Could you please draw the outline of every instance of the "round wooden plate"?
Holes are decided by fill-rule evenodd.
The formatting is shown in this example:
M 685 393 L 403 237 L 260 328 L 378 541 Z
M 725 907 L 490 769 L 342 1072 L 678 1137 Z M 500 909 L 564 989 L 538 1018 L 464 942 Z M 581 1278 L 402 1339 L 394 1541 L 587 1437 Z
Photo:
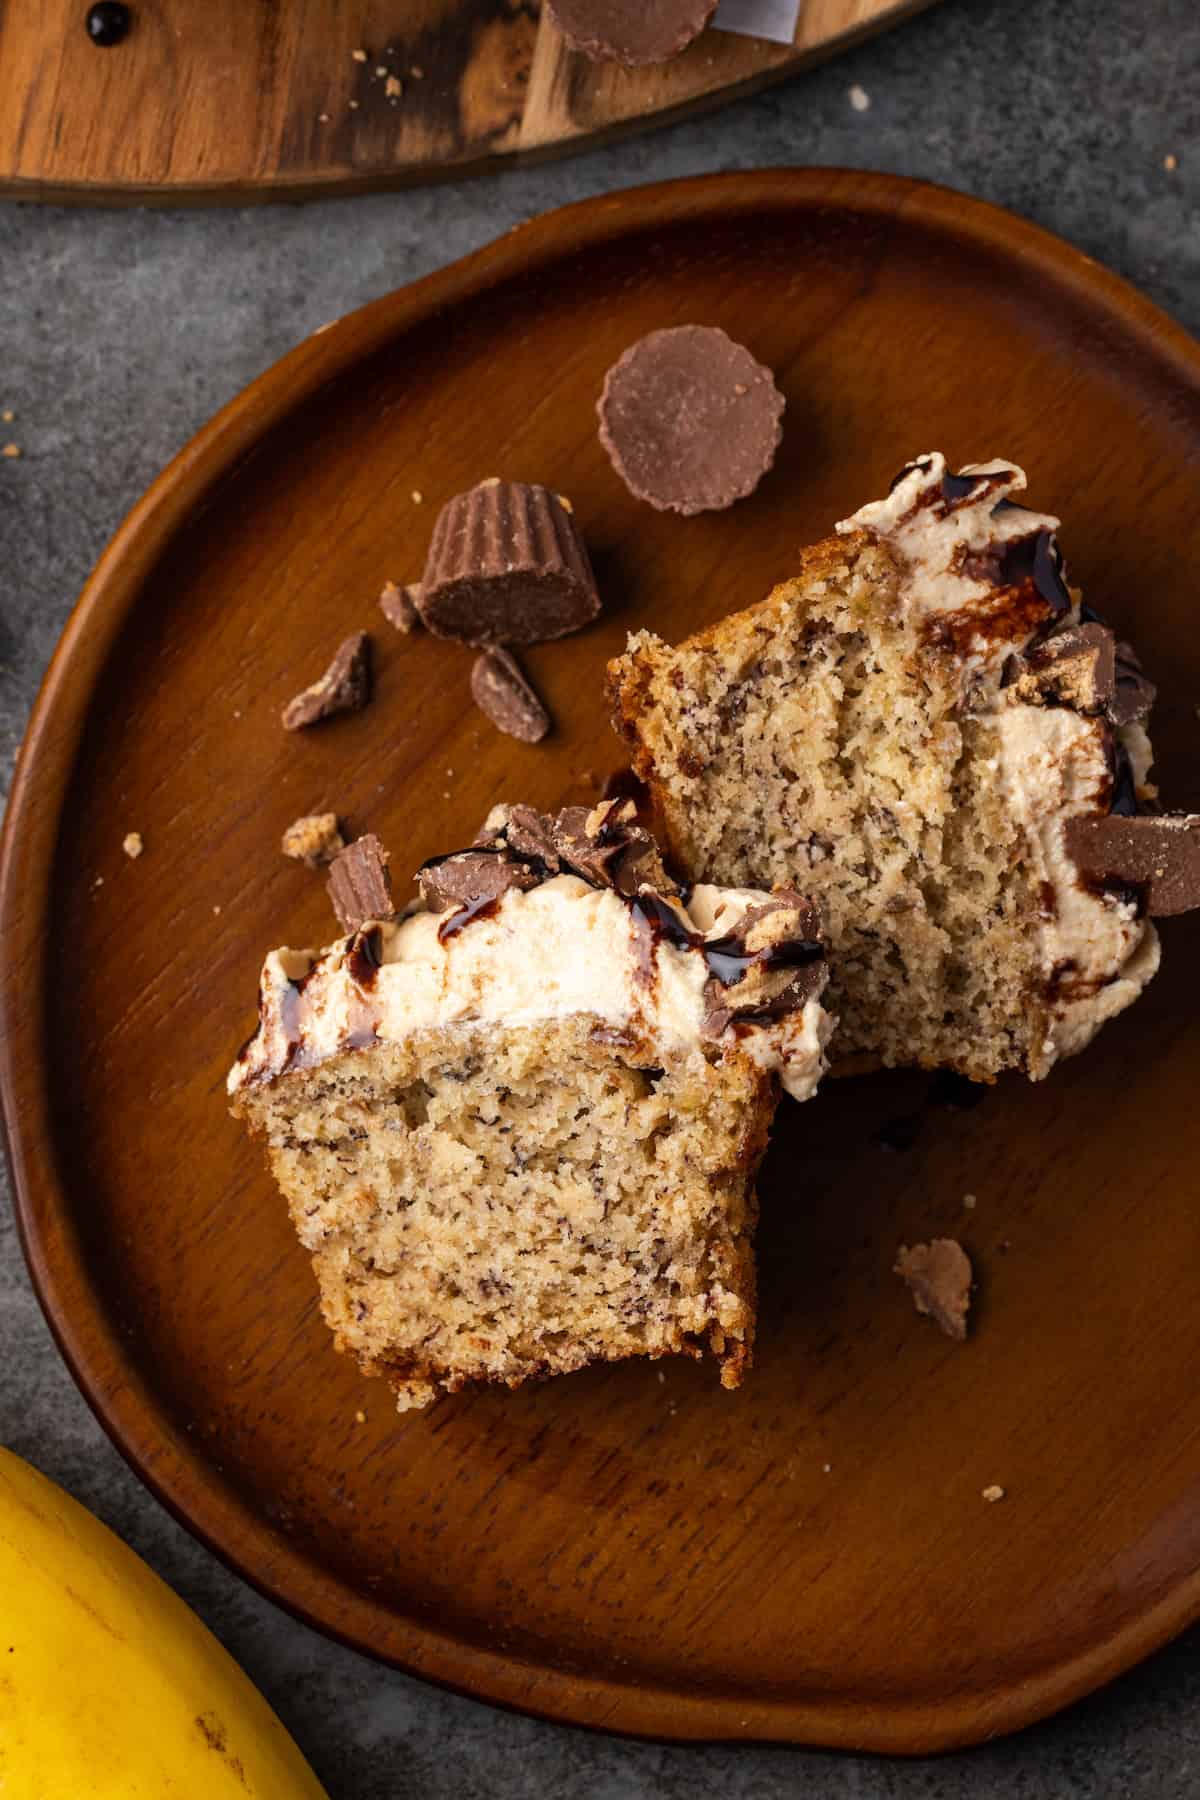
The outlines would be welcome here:
M 1200 350 L 1142 298 L 1084 257 L 1016 219 L 948 192 L 863 173 L 785 171 L 697 180 L 594 200 L 534 222 L 474 257 L 323 330 L 269 372 L 198 436 L 135 509 L 95 572 L 46 679 L 14 784 L 3 854 L 3 1097 L 26 1250 L 37 1288 L 76 1379 L 131 1464 L 183 1521 L 265 1593 L 347 1643 L 464 1690 L 560 1719 L 661 1736 L 775 1739 L 909 1753 L 962 1744 L 1028 1723 L 1110 1677 L 1200 1614 L 1200 1214 L 1195 922 L 1167 921 L 1165 974 L 1092 1050 L 1039 1086 L 1007 1080 L 969 1112 L 939 1106 L 919 1075 L 829 1083 L 814 1104 L 782 1111 L 764 1182 L 758 1364 L 738 1395 L 721 1392 L 710 1365 L 621 1366 L 397 1417 L 386 1389 L 331 1352 L 308 1268 L 256 1149 L 226 1115 L 222 1078 L 252 1019 L 263 950 L 332 934 L 322 882 L 278 854 L 279 834 L 297 813 L 328 806 L 384 836 L 401 871 L 468 838 L 496 799 L 578 800 L 622 760 L 601 702 L 602 667 L 633 625 L 676 635 L 763 595 L 813 539 L 931 446 L 962 462 L 1003 453 L 1026 464 L 1036 504 L 1062 512 L 1067 557 L 1093 603 L 1136 639 L 1163 692 L 1155 731 L 1170 801 L 1197 803 Z M 392 633 L 373 607 L 381 582 L 418 573 L 438 503 L 490 473 L 550 482 L 571 496 L 595 554 L 608 612 L 592 630 L 528 656 L 559 730 L 536 749 L 497 736 L 468 703 L 466 649 Z M 777 371 L 789 401 L 781 459 L 756 496 L 729 513 L 684 521 L 639 507 L 615 478 L 594 435 L 594 403 L 606 367 L 641 332 L 690 319 L 723 325 Z M 957 1348 L 917 1316 L 891 1269 L 898 1245 L 946 1232 L 964 1238 L 981 1276 L 972 1341 Z M 377 633 L 378 695 L 368 711 L 297 738 L 280 731 L 279 709 L 351 628 Z

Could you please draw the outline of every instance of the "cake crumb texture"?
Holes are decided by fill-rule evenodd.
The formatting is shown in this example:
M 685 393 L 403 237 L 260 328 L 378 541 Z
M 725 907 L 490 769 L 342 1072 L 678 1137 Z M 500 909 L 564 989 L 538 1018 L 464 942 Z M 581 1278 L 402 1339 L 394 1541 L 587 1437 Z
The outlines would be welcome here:
M 431 1029 L 364 1054 L 352 1051 L 235 1096 L 234 1110 L 267 1135 L 270 1162 L 319 1279 L 322 1309 L 341 1349 L 390 1380 L 402 1411 L 477 1380 L 508 1384 L 626 1357 L 714 1353 L 725 1387 L 736 1387 L 749 1363 L 755 1316 L 753 1181 L 775 1103 L 775 1087 L 746 1059 L 689 1054 L 666 1068 L 638 1067 L 594 1020 L 576 1017 L 535 1027 Z

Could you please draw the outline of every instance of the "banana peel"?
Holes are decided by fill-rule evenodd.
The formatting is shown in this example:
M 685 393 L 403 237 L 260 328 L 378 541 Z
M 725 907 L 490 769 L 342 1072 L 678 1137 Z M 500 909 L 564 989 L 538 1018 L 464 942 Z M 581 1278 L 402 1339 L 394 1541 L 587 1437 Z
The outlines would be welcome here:
M 8 1450 L 0 1449 L 0 1793 L 4 1800 L 295 1800 L 329 1800 L 324 1789 L 266 1701 L 201 1621 L 127 1545 L 64 1491 Z

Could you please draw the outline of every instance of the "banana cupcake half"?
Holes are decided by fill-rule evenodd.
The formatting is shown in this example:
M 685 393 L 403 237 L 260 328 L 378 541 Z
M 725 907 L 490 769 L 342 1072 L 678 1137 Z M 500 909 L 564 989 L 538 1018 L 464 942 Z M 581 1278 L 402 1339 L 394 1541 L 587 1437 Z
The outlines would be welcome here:
M 799 574 L 762 601 L 672 648 L 647 631 L 636 635 L 608 674 L 616 722 L 651 793 L 670 853 L 690 879 L 751 886 L 796 885 L 824 908 L 832 957 L 828 1004 L 839 1019 L 834 1060 L 850 1067 L 909 1064 L 946 1068 L 984 1082 L 1011 1068 L 1039 1079 L 1139 996 L 1159 965 L 1160 943 L 1150 917 L 1200 903 L 1200 818 L 1159 812 L 1146 722 L 1155 694 L 1137 659 L 1069 588 L 1056 538 L 1059 521 L 1018 502 L 1027 478 L 1015 464 L 995 460 L 950 473 L 941 454 L 925 454 L 903 469 L 885 499 L 865 506 L 802 556 Z
M 474 1381 L 518 1383 L 615 1359 L 713 1352 L 725 1387 L 736 1387 L 750 1359 L 755 1323 L 755 1177 L 781 1087 L 800 1100 L 816 1090 L 831 1022 L 820 1003 L 827 973 L 818 911 L 796 892 L 675 885 L 628 801 L 543 815 L 523 805 L 496 809 L 476 843 L 419 870 L 420 901 L 399 916 L 392 911 L 378 845 L 363 839 L 335 862 L 330 882 L 345 933 L 324 951 L 272 951 L 262 972 L 259 1025 L 228 1077 L 233 1112 L 266 1140 L 269 1161 L 318 1276 L 323 1312 L 340 1348 L 392 1382 L 402 1411 Z

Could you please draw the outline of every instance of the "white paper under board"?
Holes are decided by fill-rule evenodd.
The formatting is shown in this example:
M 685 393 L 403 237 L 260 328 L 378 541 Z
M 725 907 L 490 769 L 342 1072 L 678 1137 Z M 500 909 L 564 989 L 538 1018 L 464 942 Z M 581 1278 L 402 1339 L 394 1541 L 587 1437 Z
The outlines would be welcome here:
M 722 0 L 712 23 L 714 28 L 788 44 L 793 43 L 801 0 Z

